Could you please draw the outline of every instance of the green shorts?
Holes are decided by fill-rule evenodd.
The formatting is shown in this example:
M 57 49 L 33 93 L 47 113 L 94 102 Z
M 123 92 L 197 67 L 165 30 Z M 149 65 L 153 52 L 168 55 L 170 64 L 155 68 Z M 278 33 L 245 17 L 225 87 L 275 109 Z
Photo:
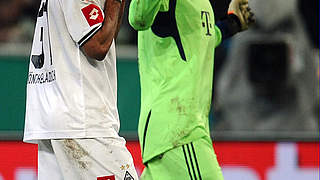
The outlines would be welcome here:
M 223 180 L 222 172 L 217 160 L 210 138 L 205 137 L 184 145 L 173 149 L 149 161 L 146 165 L 146 167 L 142 173 L 141 180 L 201 180 Z

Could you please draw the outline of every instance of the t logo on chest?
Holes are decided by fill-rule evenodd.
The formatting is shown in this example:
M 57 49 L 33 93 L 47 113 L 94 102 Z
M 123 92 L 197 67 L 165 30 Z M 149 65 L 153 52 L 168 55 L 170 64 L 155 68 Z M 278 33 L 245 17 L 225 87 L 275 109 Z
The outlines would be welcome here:
M 202 25 L 203 28 L 206 28 L 206 34 L 207 36 L 211 36 L 212 34 L 210 32 L 211 27 L 212 29 L 212 24 L 210 23 L 211 17 L 210 18 L 210 13 L 206 11 L 201 11 L 201 15 Z

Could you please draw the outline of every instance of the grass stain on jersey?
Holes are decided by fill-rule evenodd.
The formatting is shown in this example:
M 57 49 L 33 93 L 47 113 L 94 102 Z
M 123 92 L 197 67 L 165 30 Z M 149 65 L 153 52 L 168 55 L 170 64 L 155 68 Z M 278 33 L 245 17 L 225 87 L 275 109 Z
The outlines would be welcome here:
M 183 104 L 184 104 L 182 99 L 181 101 L 179 97 L 176 97 L 171 99 L 171 104 L 173 107 L 172 111 L 173 110 L 175 111 L 179 114 L 178 115 L 182 116 L 187 115 L 186 108 Z

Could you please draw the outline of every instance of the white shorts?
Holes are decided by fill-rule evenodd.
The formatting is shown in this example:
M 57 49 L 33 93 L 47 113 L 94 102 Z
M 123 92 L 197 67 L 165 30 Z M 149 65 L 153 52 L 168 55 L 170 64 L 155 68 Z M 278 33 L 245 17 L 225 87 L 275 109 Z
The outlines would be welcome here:
M 118 137 L 120 138 L 104 138 L 82 139 L 72 139 L 50 140 L 41 140 L 38 144 L 38 179 L 41 180 L 139 180 L 134 166 L 132 157 L 125 145 L 125 139 Z

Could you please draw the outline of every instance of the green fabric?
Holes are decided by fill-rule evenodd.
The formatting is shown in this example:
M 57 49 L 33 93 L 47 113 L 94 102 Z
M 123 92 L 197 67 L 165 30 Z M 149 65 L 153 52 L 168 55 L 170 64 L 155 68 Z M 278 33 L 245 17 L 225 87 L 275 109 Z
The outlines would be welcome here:
M 163 154 L 163 156 L 150 160 L 144 170 L 142 175 L 140 179 L 143 180 L 184 180 L 191 179 L 214 180 L 223 180 L 221 169 L 218 164 L 216 156 L 212 146 L 210 138 L 202 138 L 196 141 L 173 149 Z
M 144 163 L 164 152 L 205 136 L 209 136 L 208 114 L 210 109 L 212 92 L 214 49 L 221 42 L 221 32 L 215 25 L 213 11 L 209 1 L 207 0 L 187 1 L 177 0 L 175 8 L 175 17 L 186 59 L 184 60 L 179 52 L 177 44 L 173 37 L 158 37 L 151 29 L 152 25 L 161 7 L 170 7 L 167 0 L 133 0 L 130 5 L 129 14 L 129 23 L 137 30 L 141 30 L 138 34 L 138 48 L 139 68 L 141 88 L 141 107 L 138 131 L 142 152 L 143 161 Z M 206 19 L 204 12 L 208 12 L 211 16 Z M 170 3 L 175 2 L 171 0 Z
M 130 5 L 129 22 L 134 22 L 130 24 L 137 30 L 144 30 L 149 28 L 152 24 L 156 16 L 159 11 L 168 11 L 168 6 L 169 0 L 132 0 Z

